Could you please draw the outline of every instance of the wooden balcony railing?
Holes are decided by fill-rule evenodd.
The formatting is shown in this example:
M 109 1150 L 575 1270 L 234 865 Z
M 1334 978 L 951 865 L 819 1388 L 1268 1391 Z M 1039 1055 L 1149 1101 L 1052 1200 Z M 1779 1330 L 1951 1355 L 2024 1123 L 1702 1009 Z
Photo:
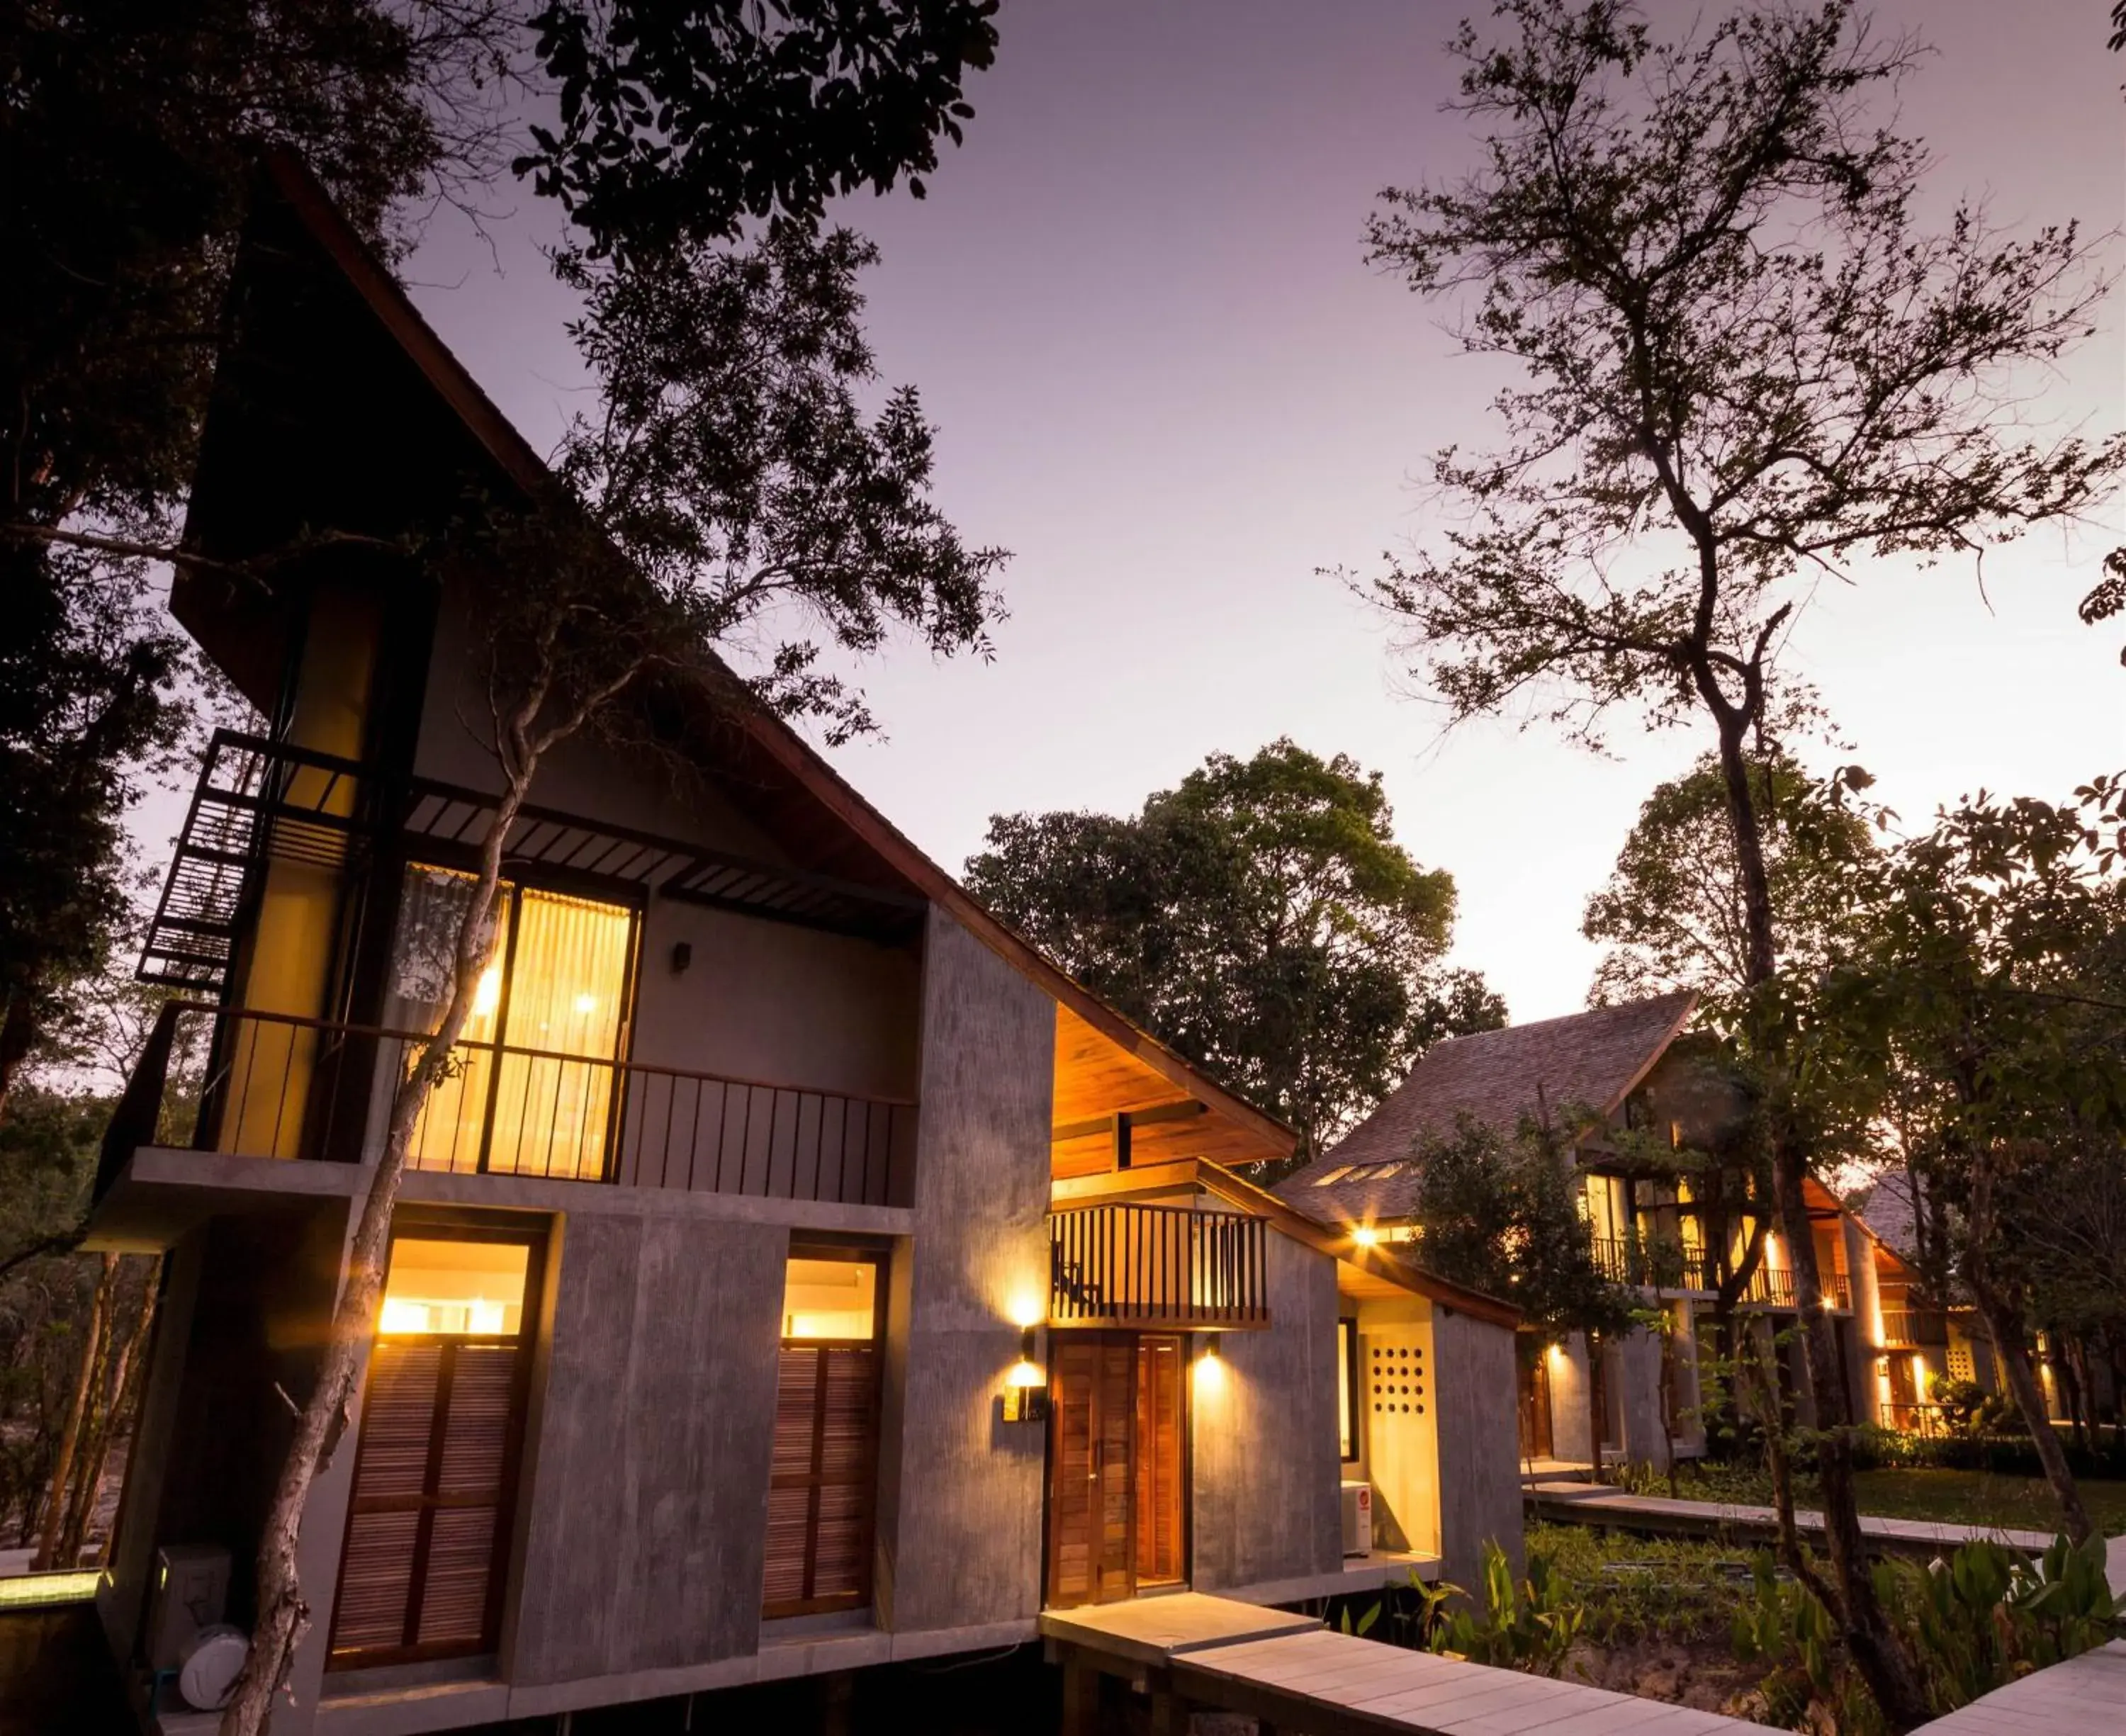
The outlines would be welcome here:
M 1790 1269 L 1760 1269 L 1755 1274 L 1741 1300 L 1745 1304 L 1793 1310 L 1800 1305 L 1794 1274 Z M 1851 1307 L 1850 1282 L 1847 1274 L 1820 1274 L 1821 1292 L 1834 1310 L 1850 1311 Z
M 910 1102 L 492 1043 L 461 1042 L 417 1125 L 409 1166 L 418 1170 L 492 1173 L 851 1204 L 904 1204 L 911 1191 L 916 1106 Z M 392 1095 L 427 1039 L 423 1034 L 187 1002 L 166 1003 L 106 1135 L 98 1190 L 107 1187 L 135 1148 L 150 1144 L 267 1157 L 364 1161 L 380 1151 Z
M 1267 1293 L 1267 1226 L 1264 1219 L 1229 1212 L 1117 1203 L 1056 1212 L 1050 1217 L 1051 1269 L 1050 1321 L 1052 1325 L 1173 1330 L 1264 1328 L 1270 1323 Z

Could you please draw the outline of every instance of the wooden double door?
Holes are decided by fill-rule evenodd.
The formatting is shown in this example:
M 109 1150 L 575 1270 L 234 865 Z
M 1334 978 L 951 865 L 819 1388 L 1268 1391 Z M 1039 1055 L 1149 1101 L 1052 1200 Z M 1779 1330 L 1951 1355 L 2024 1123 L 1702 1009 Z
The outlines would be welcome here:
M 1182 1335 L 1103 1332 L 1056 1332 L 1051 1337 L 1046 1602 L 1065 1607 L 1127 1598 L 1144 1589 L 1186 1583 L 1188 1552 L 1186 1340 Z

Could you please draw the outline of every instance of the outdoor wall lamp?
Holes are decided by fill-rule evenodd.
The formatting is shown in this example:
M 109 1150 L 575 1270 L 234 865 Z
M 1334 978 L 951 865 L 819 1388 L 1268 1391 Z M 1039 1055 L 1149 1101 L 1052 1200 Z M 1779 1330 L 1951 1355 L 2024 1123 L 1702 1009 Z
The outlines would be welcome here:
M 1380 1233 L 1371 1225 L 1362 1224 L 1354 1227 L 1351 1233 L 1354 1244 L 1360 1248 L 1371 1248 L 1377 1245 L 1380 1240 Z
M 1203 1337 L 1203 1347 L 1195 1365 L 1196 1384 L 1199 1393 L 1207 1394 L 1217 1392 L 1224 1385 L 1226 1372 L 1217 1336 L 1207 1334 Z
M 1006 1374 L 1004 1399 L 1004 1420 L 1008 1422 L 1036 1422 L 1044 1420 L 1048 1411 L 1046 1375 L 1037 1360 L 1037 1327 L 1029 1323 L 1022 1328 L 1019 1358 Z

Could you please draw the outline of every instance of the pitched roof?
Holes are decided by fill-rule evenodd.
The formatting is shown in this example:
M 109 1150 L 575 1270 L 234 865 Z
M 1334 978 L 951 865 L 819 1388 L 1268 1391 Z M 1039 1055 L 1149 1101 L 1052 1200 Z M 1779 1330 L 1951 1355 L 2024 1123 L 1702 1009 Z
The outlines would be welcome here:
M 1605 1116 L 1614 1114 L 1679 1034 L 1696 1002 L 1694 993 L 1679 993 L 1442 1041 L 1427 1052 L 1406 1081 L 1339 1144 L 1278 1184 L 1275 1191 L 1303 1211 L 1341 1221 L 1371 1222 L 1409 1217 L 1415 1210 L 1420 1177 L 1410 1156 L 1419 1140 L 1448 1137 L 1462 1114 L 1505 1133 L 1514 1130 L 1523 1115 L 1582 1104 Z
M 1918 1243 L 1916 1207 L 1908 1174 L 1895 1168 L 1884 1170 L 1874 1181 L 1859 1219 L 1865 1228 L 1902 1259 L 1910 1262 L 1916 1256 Z

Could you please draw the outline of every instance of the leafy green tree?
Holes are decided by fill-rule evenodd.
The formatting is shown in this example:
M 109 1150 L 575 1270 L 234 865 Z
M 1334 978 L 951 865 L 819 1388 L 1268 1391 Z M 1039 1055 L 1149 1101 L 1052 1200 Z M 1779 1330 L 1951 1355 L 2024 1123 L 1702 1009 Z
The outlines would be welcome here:
M 1325 760 L 1282 738 L 1245 761 L 1219 753 L 1130 818 L 1073 812 L 993 816 L 985 850 L 966 866 L 969 889 L 1085 984 L 1170 1045 L 1297 1130 L 1299 1162 L 1320 1151 L 1397 1084 L 1424 1048 L 1441 1036 L 1503 1025 L 1505 1004 L 1472 973 L 1440 969 L 1455 910 L 1451 875 L 1420 867 L 1396 841 L 1381 778 L 1342 754 Z
M 2024 370 L 2045 366 L 2089 333 L 2105 286 L 2092 244 L 2069 225 L 2016 239 L 1968 204 L 1933 231 L 1918 216 L 1924 148 L 1880 123 L 1872 105 L 1919 64 L 1919 44 L 1870 32 L 1852 3 L 1739 8 L 1676 40 L 1659 40 L 1622 0 L 1502 0 L 1499 40 L 1462 27 L 1461 107 L 1485 129 L 1479 167 L 1457 182 L 1391 192 L 1368 232 L 1372 257 L 1424 295 L 1469 295 L 1464 347 L 1513 364 L 1523 375 L 1493 400 L 1505 436 L 1494 451 L 1442 453 L 1432 471 L 1453 526 L 1377 582 L 1424 673 L 1456 717 L 1531 710 L 1592 739 L 1619 710 L 1713 727 L 1741 894 L 1746 987 L 1769 1002 L 1782 962 L 1762 818 L 1748 762 L 1807 710 L 1777 657 L 1816 577 L 1869 554 L 1938 557 L 2009 538 L 2033 523 L 2083 514 L 2106 494 L 2126 457 L 2126 441 L 2039 436 L 2015 413 Z M 1819 1414 L 1830 1426 L 1820 1452 L 1831 1580 L 1810 1568 L 1790 1535 L 1786 1552 L 1851 1635 L 1854 1658 L 1892 1723 L 1915 1724 L 1927 1710 L 1909 1653 L 1886 1621 L 1858 1524 L 1846 1398 L 1810 1241 L 1802 1183 L 1812 1158 L 1775 1012 L 1753 1014 L 1768 1106 L 1792 1121 L 1774 1142 L 1773 1182 L 1807 1314 L 1807 1366 Z
M 1623 1336 L 1641 1323 L 1633 1292 L 1609 1280 L 1595 1258 L 1590 1224 L 1580 1210 L 1571 1142 L 1552 1120 L 1524 1116 L 1513 1135 L 1462 1115 L 1451 1137 L 1420 1139 L 1411 1152 L 1422 1175 L 1413 1222 L 1417 1230 L 1419 1253 L 1428 1270 L 1485 1293 L 1511 1300 L 1522 1311 L 1521 1352 L 1535 1354 L 1576 1333 L 1585 1335 L 1591 1366 L 1608 1338 Z M 1599 1382 L 1588 1383 L 1590 1440 L 1603 1439 Z
M 2038 1313 L 2064 1301 L 2050 1262 L 2062 1242 L 2055 1225 L 2065 1202 L 2103 1188 L 2126 1135 L 2126 783 L 2123 776 L 2098 779 L 2062 804 L 1979 795 L 1942 814 L 1932 831 L 1904 842 L 1877 876 L 1817 1004 L 1812 1041 L 1873 1064 L 1886 1090 L 1898 1095 L 1911 1163 L 1948 1211 L 1951 1255 L 1989 1328 L 2014 1398 L 2077 1543 L 2091 1535 L 2091 1522 L 2048 1416 L 2028 1347 Z
M 1749 998 L 1748 925 L 1722 769 L 1708 754 L 1681 776 L 1658 785 L 1643 804 L 1606 885 L 1586 900 L 1581 933 L 1609 948 L 1597 965 L 1589 1002 L 1599 1006 L 1687 988 L 1698 993 L 1700 1016 L 1731 1029 Z M 1865 788 L 1865 772 L 1847 767 L 1835 784 L 1820 784 L 1784 753 L 1751 757 L 1748 771 L 1765 829 L 1765 864 L 1787 969 L 1806 977 L 1820 966 L 1850 913 L 1849 875 L 1874 849 L 1867 818 L 1841 798 L 1849 780 Z

